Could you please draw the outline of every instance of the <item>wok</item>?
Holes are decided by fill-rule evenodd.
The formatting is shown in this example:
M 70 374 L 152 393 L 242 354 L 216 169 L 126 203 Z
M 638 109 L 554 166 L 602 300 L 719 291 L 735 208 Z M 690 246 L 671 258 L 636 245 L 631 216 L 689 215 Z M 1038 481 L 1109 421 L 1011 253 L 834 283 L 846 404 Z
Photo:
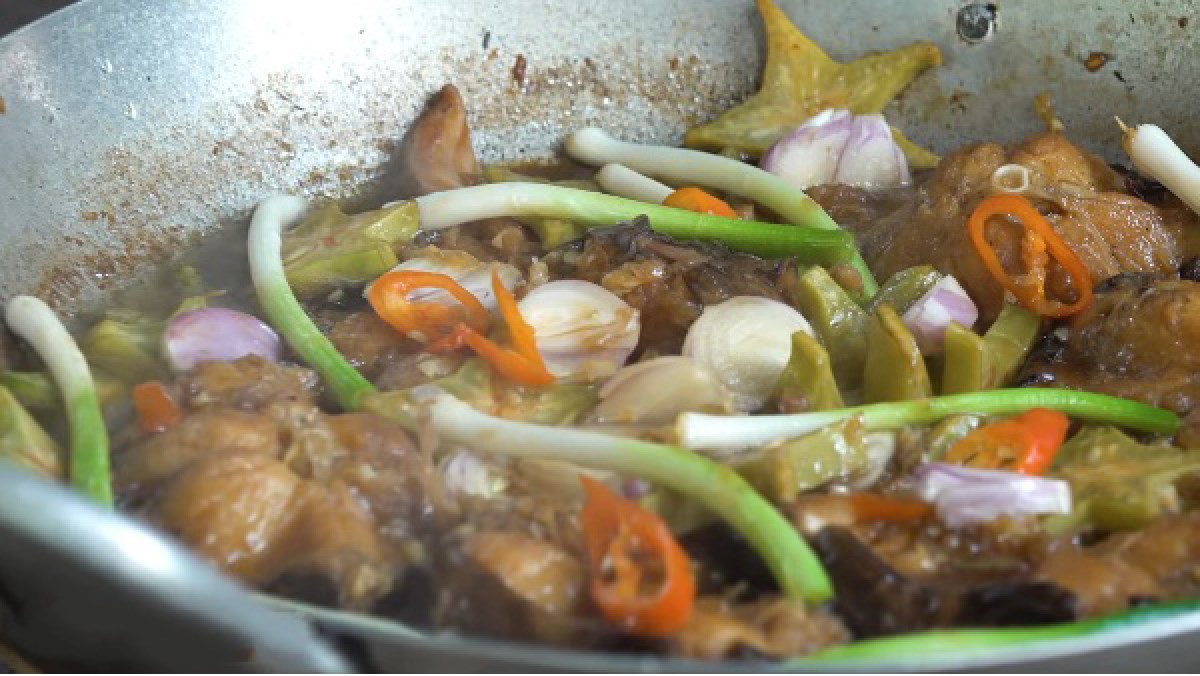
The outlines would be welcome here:
M 279 0 L 85 0 L 0 40 L 0 298 L 33 291 L 68 315 L 94 304 L 156 264 L 221 228 L 243 227 L 256 200 L 277 191 L 378 203 L 404 192 L 391 161 L 396 143 L 429 94 L 448 81 L 459 85 L 468 103 L 477 151 L 485 162 L 547 156 L 567 131 L 593 123 L 631 140 L 677 142 L 689 124 L 706 119 L 752 91 L 762 60 L 762 34 L 751 2 L 739 0 L 613 0 L 603 3 L 461 0 L 449 2 Z M 99 512 L 55 486 L 1 468 L 0 636 L 38 660 L 83 668 L 339 670 L 348 667 L 411 670 L 482 669 L 625 670 L 736 667 L 570 652 L 419 633 L 393 623 L 253 596 L 125 517 Z M 977 139 L 1014 140 L 1041 128 L 1029 105 L 1037 92 L 1050 91 L 1073 137 L 1109 159 L 1119 159 L 1114 116 L 1161 124 L 1191 152 L 1200 147 L 1200 119 L 1193 112 L 1200 17 L 1190 0 L 1011 2 L 965 8 L 960 0 L 921 2 L 782 0 L 790 16 L 837 59 L 930 38 L 945 50 L 947 65 L 921 78 L 887 113 L 913 138 L 942 152 Z M 1200 616 L 1131 625 L 1099 638 L 1040 644 L 1015 653 L 928 656 L 923 662 L 870 665 L 800 663 L 798 669 L 1192 670 L 1200 665 L 1195 649 Z M 181 636 L 199 637 L 191 653 L 171 652 Z M 1083 64 L 1094 51 L 1105 64 L 1093 72 Z

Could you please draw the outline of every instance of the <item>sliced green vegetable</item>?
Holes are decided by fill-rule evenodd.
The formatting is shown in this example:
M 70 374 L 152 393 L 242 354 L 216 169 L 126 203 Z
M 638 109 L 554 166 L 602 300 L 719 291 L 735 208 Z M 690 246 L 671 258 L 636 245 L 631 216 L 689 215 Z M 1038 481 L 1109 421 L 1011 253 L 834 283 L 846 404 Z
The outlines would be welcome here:
M 282 253 L 287 280 L 298 295 L 308 297 L 340 287 L 367 283 L 399 263 L 395 251 L 412 239 L 418 230 L 419 214 L 413 202 L 400 202 L 380 209 L 351 215 L 346 214 L 335 204 L 327 204 L 314 210 L 285 236 Z
M 991 368 L 987 345 L 983 337 L 955 322 L 951 322 L 947 327 L 944 336 L 944 347 L 942 363 L 942 377 L 941 394 L 948 395 L 985 390 Z
M 760 492 L 777 504 L 789 504 L 801 493 L 818 487 L 838 478 L 846 478 L 860 472 L 867 466 L 868 458 L 864 426 L 859 418 L 850 418 L 808 435 L 773 446 L 736 465 L 736 470 Z
M 1014 303 L 1006 303 L 995 321 L 984 335 L 990 366 L 985 386 L 989 388 L 1006 386 L 1011 382 L 1035 343 L 1041 326 L 1041 319 L 1037 315 Z
M 905 269 L 896 273 L 886 281 L 868 306 L 868 310 L 874 311 L 884 304 L 890 305 L 897 313 L 902 315 L 918 300 L 936 285 L 943 275 L 928 264 Z
M 43 372 L 23 372 L 10 371 L 0 373 L 0 386 L 6 387 L 15 398 L 27 409 L 38 412 L 56 410 L 61 404 L 61 396 L 51 377 Z M 127 390 L 126 386 L 118 380 L 97 371 L 94 376 L 98 396 L 102 405 L 106 406 L 124 396 Z
M 665 445 L 620 438 L 585 430 L 511 421 L 490 416 L 440 390 L 424 403 L 430 427 L 446 442 L 464 444 L 475 450 L 531 458 L 551 459 L 638 476 L 684 494 L 721 516 L 757 550 L 786 595 L 816 602 L 826 601 L 833 594 L 830 582 L 818 559 L 790 523 L 733 471 L 696 454 Z M 413 425 L 415 410 L 405 396 L 394 393 L 377 394 L 374 387 L 349 364 L 309 318 L 287 284 L 280 255 L 282 230 L 287 223 L 297 220 L 308 207 L 302 198 L 272 197 L 260 204 L 252 218 L 249 236 L 250 267 L 259 301 L 268 319 L 302 359 L 319 374 L 343 407 L 352 410 L 365 409 L 392 416 L 401 424 Z
M 519 218 L 527 217 L 563 219 L 591 226 L 610 225 L 645 215 L 654 231 L 676 238 L 721 242 L 733 249 L 768 257 L 793 257 L 802 262 L 832 264 L 853 260 L 858 256 L 852 236 L 845 231 L 808 225 L 782 225 L 726 218 L 635 201 L 604 194 L 534 183 L 498 183 L 449 190 L 416 198 L 422 229 L 436 230 L 471 221 L 504 216 Z
M 125 313 L 118 315 L 110 313 L 109 317 L 100 321 L 85 333 L 81 340 L 82 350 L 91 364 L 115 376 L 128 385 L 164 377 L 167 371 L 166 365 L 161 358 L 160 344 L 165 322 L 136 314 Z
M 893 308 L 885 304 L 876 310 L 867 329 L 867 348 L 863 378 L 864 399 L 867 403 L 900 401 L 927 398 L 933 395 L 925 363 L 914 338 Z
M 792 334 L 792 351 L 789 361 L 780 378 L 775 397 L 777 401 L 787 402 L 790 408 L 803 411 L 817 411 L 843 407 L 843 401 L 832 371 L 830 356 L 817 340 L 801 330 Z
M 1185 508 L 1175 484 L 1182 477 L 1200 473 L 1200 451 L 1185 451 L 1166 443 L 1141 444 L 1114 428 L 1107 426 L 1088 426 L 1062 446 L 1056 458 L 1053 474 L 1070 482 L 1074 504 L 1071 521 L 1111 531 L 1133 530 L 1144 526 L 1166 513 L 1177 513 Z
M 542 387 L 531 387 L 518 384 L 506 378 L 497 378 L 493 369 L 483 359 L 473 358 L 467 360 L 454 374 L 436 381 L 436 385 L 477 409 L 487 411 L 502 418 L 549 425 L 566 425 L 574 423 L 580 415 L 594 406 L 597 400 L 597 386 L 580 383 L 557 383 Z
M 0 386 L 0 458 L 24 468 L 52 478 L 59 478 L 63 477 L 66 458 L 62 450 L 25 409 L 7 388 Z
M 866 336 L 869 317 L 847 292 L 838 285 L 823 267 L 812 266 L 798 276 L 796 283 L 789 290 L 793 301 L 813 327 L 831 358 L 833 372 L 839 384 L 848 391 L 856 389 L 861 385 L 866 352 Z
M 88 364 L 75 342 L 54 313 L 43 301 L 30 296 L 17 296 L 10 300 L 6 309 L 6 319 L 10 328 L 34 348 L 51 372 L 62 395 L 70 433 L 70 480 L 75 487 L 102 505 L 112 507 L 112 493 L 109 463 L 107 431 Z
M 948 327 L 945 336 L 942 377 L 942 394 L 956 394 L 1004 386 L 1010 382 L 1034 344 L 1040 328 L 1040 320 L 1038 316 L 1015 304 L 1006 304 L 995 322 L 982 337 L 955 323 Z

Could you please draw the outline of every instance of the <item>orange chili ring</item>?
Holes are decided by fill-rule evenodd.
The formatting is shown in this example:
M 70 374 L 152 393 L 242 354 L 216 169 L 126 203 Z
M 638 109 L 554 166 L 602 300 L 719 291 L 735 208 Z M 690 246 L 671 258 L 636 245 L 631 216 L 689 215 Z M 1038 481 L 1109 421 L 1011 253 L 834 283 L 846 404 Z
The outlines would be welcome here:
M 673 192 L 665 198 L 662 204 L 668 207 L 683 209 L 700 213 L 735 219 L 739 217 L 731 206 L 722 200 L 698 188 L 686 187 Z
M 374 282 L 368 291 L 368 300 L 374 310 L 384 321 L 403 334 L 420 333 L 429 343 L 429 349 L 437 353 L 459 349 L 465 344 L 487 361 L 500 375 L 521 383 L 531 385 L 547 385 L 554 381 L 537 349 L 534 330 L 521 316 L 514 297 L 493 270 L 492 286 L 515 349 L 503 348 L 484 336 L 490 321 L 488 312 L 474 295 L 446 274 L 401 270 L 387 273 Z M 417 288 L 438 288 L 446 291 L 461 304 L 463 311 L 438 303 L 408 301 L 407 295 Z
M 592 598 L 603 617 L 632 633 L 647 636 L 665 636 L 682 629 L 690 616 L 696 594 L 695 581 L 688 556 L 660 517 L 636 504 L 619 497 L 598 481 L 580 476 L 587 497 L 580 516 L 591 579 L 590 589 Z
M 967 222 L 967 229 L 973 245 L 990 274 L 1027 309 L 1042 316 L 1058 318 L 1072 316 L 1089 307 L 1093 301 L 1092 279 L 1086 267 L 1071 248 L 1059 237 L 1050 224 L 1027 199 L 1018 195 L 1002 194 L 987 197 L 974 209 Z M 1026 230 L 1021 252 L 1028 269 L 1023 279 L 1016 279 L 1007 272 L 986 237 L 985 228 L 988 219 L 997 215 L 1007 215 L 1015 218 Z M 1048 263 L 1047 252 L 1051 258 L 1059 263 L 1070 276 L 1079 297 L 1074 303 L 1066 304 L 1047 298 L 1045 294 L 1046 267 Z
M 489 321 L 489 314 L 476 297 L 450 277 L 444 274 L 410 270 L 394 270 L 383 275 L 372 284 L 367 293 L 368 301 L 378 316 L 402 334 L 419 333 L 436 346 L 454 333 L 458 325 L 464 321 L 455 308 L 438 303 L 409 301 L 407 297 L 413 290 L 421 288 L 438 288 L 446 291 L 461 305 L 466 324 L 477 331 L 486 331 Z M 440 348 L 458 347 L 442 344 Z

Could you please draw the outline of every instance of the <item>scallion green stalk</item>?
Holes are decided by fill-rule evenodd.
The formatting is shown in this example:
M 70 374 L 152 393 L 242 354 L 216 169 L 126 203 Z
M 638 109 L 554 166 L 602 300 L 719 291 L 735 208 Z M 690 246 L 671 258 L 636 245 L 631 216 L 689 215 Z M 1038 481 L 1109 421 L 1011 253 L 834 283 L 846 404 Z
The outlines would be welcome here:
M 373 385 L 339 355 L 337 350 L 307 315 L 290 288 L 281 257 L 283 229 L 298 221 L 308 209 L 308 204 L 302 197 L 276 196 L 262 200 L 253 215 L 248 240 L 248 247 L 251 275 L 259 302 L 269 323 L 275 327 L 301 359 L 319 372 L 340 406 L 346 410 L 356 410 L 363 394 L 374 391 Z
M 69 474 L 72 485 L 103 506 L 111 507 L 113 503 L 107 430 L 92 376 L 87 362 L 74 340 L 53 311 L 41 300 L 31 296 L 17 296 L 9 301 L 6 310 L 6 320 L 9 327 L 39 354 L 55 381 L 61 394 L 68 421 L 70 442 Z
M 566 152 L 576 160 L 593 165 L 617 163 L 636 171 L 677 185 L 696 184 L 713 188 L 751 200 L 770 209 L 791 224 L 831 230 L 840 230 L 839 226 L 816 202 L 781 178 L 752 165 L 727 157 L 690 149 L 636 144 L 616 140 L 600 129 L 592 127 L 577 131 L 567 138 Z M 878 289 L 878 285 L 862 257 L 855 251 L 853 258 L 848 260 L 862 279 L 864 297 L 871 298 Z
M 436 230 L 471 221 L 497 217 L 564 219 L 593 226 L 610 225 L 645 215 L 654 231 L 676 238 L 722 242 L 733 249 L 766 257 L 794 257 L 803 262 L 830 265 L 851 261 L 858 255 L 852 237 L 844 231 L 809 225 L 781 225 L 725 218 L 631 200 L 606 194 L 537 183 L 496 183 L 445 191 L 416 198 L 420 214 L 420 228 L 426 230 Z
M 688 449 L 722 453 L 735 452 L 810 433 L 851 416 L 861 416 L 868 429 L 878 430 L 931 423 L 951 415 L 960 414 L 1005 415 L 1021 413 L 1033 408 L 1047 408 L 1089 421 L 1108 423 L 1153 433 L 1170 434 L 1178 430 L 1179 420 L 1175 413 L 1130 400 L 1100 394 L 1062 389 L 1017 388 L 975 392 L 905 401 L 879 403 L 811 413 L 773 415 L 727 416 L 692 413 L 681 414 L 677 420 L 676 433 L 680 444 Z
M 1031 628 L 1022 627 L 989 629 L 943 629 L 858 641 L 829 648 L 808 656 L 791 661 L 792 665 L 813 667 L 823 664 L 873 671 L 871 665 L 888 666 L 890 670 L 912 668 L 919 670 L 953 670 L 983 663 L 1012 661 L 1012 651 L 1018 647 L 1025 658 L 1059 654 L 1065 650 L 1099 649 L 1113 645 L 1120 631 L 1129 642 L 1200 629 L 1200 602 L 1189 600 L 1139 608 L 1102 617 Z

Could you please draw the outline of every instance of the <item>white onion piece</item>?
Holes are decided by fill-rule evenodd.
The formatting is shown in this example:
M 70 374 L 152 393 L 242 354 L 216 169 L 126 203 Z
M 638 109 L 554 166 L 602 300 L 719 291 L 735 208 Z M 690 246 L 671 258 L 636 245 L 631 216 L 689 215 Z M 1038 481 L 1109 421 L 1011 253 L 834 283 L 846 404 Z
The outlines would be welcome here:
M 588 417 L 594 423 L 622 423 L 627 424 L 672 422 L 680 413 L 687 411 L 728 412 L 731 406 L 730 396 L 713 373 L 688 357 L 671 355 L 659 357 L 624 367 L 606 382 L 599 391 L 600 402 Z
M 784 135 L 766 151 L 760 161 L 761 168 L 784 179 L 797 188 L 804 189 L 816 185 L 832 183 L 843 151 L 851 135 L 853 114 L 846 110 L 827 109 L 810 118 L 798 127 Z
M 436 273 L 448 276 L 478 299 L 489 312 L 497 312 L 498 304 L 492 285 L 492 272 L 496 272 L 503 286 L 512 292 L 522 281 L 522 274 L 516 267 L 505 263 L 482 263 L 469 254 L 458 251 L 444 251 L 433 255 L 416 257 L 398 264 L 392 270 L 406 270 Z M 447 291 L 440 289 L 422 288 L 411 291 L 406 297 L 408 301 L 436 303 L 456 307 L 459 303 Z M 364 297 L 370 292 L 371 284 L 364 291 Z
M 912 183 L 906 157 L 894 140 L 889 125 L 881 114 L 855 116 L 850 136 L 840 158 L 833 182 L 873 190 L 903 186 Z
M 806 189 L 815 185 L 836 183 L 875 190 L 911 184 L 911 176 L 905 156 L 894 140 L 890 128 L 882 115 L 855 115 L 846 110 L 828 109 L 817 114 L 781 138 L 767 150 L 760 162 L 761 168 L 782 178 L 798 189 Z
M 255 316 L 227 308 L 213 307 L 184 312 L 171 319 L 162 336 L 162 352 L 173 371 L 180 372 L 190 370 L 200 363 L 233 361 L 244 356 L 256 355 L 278 362 L 282 353 L 281 340 L 273 329 Z
M 943 349 L 945 332 L 951 322 L 955 322 L 968 329 L 972 327 L 978 318 L 979 314 L 977 307 L 967 293 L 953 276 L 948 275 L 943 277 L 905 312 L 902 318 L 904 324 L 912 333 L 922 354 L 929 355 L 940 353 Z
M 640 333 L 639 313 L 611 292 L 596 284 L 579 280 L 561 280 L 544 284 L 532 290 L 518 304 L 521 315 L 534 330 L 538 349 L 548 369 L 557 379 L 591 381 L 609 377 L 622 367 L 637 345 Z
M 681 352 L 713 372 L 724 387 L 733 394 L 734 406 L 741 411 L 753 411 L 762 407 L 773 390 L 791 355 L 792 344 L 791 337 L 797 330 L 813 335 L 812 327 L 799 312 L 784 303 L 762 297 L 739 296 L 706 308 L 689 329 Z
M 1130 129 L 1118 120 L 1123 132 L 1123 146 L 1139 172 L 1158 181 L 1200 215 L 1200 168 L 1180 149 L 1166 132 L 1156 125 L 1142 124 Z
M 1025 475 L 1009 471 L 978 469 L 943 463 L 927 463 L 916 469 L 917 489 L 922 498 L 934 504 L 942 520 L 953 527 L 991 521 L 1001 516 L 1012 516 L 1046 514 L 1068 514 L 1071 510 L 1071 491 L 1067 481 Z

